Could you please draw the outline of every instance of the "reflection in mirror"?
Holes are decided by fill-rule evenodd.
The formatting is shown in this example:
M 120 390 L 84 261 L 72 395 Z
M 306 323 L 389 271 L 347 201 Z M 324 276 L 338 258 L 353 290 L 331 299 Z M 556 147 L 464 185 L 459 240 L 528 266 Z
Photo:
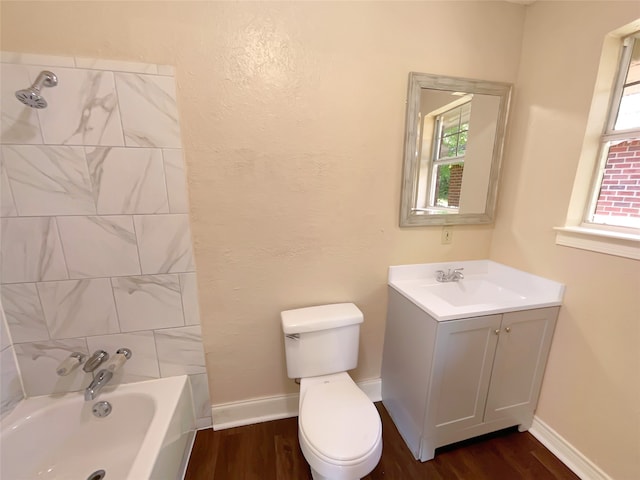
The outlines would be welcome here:
M 497 186 L 511 86 L 507 84 L 438 76 L 411 72 L 409 79 L 402 202 L 400 226 L 412 226 L 442 224 L 490 223 L 493 219 Z

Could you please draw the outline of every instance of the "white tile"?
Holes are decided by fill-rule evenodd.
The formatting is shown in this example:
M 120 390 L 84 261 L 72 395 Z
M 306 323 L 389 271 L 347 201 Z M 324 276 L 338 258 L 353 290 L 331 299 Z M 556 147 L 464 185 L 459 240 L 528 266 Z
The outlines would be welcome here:
M 13 348 L 9 347 L 0 352 L 0 415 L 4 415 L 13 409 L 20 401 L 24 397 L 20 377 L 14 357 Z
M 184 272 L 194 271 L 194 265 L 192 255 L 191 237 L 188 216 L 184 214 L 174 215 L 134 215 L 134 220 L 139 249 L 142 272 L 146 274 Z
M 34 282 L 38 281 L 67 279 L 68 277 L 55 218 L 49 217 L 17 218 L 3 218 L 1 222 L 2 246 L 2 283 Z
M 9 143 L 16 144 L 42 144 L 43 140 L 37 114 L 37 110 L 26 106 L 15 97 L 15 91 L 29 88 L 32 83 L 29 70 L 26 66 L 2 63 L 0 67 L 0 76 L 2 80 L 0 84 L 0 141 L 5 144 Z
M 118 60 L 97 59 L 81 57 L 75 57 L 75 61 L 76 67 L 81 68 L 103 70 L 138 73 L 155 74 L 159 73 L 156 64 L 151 64 L 139 62 L 122 61 Z
M 12 193 L 10 189 L 10 185 L 7 177 L 3 169 L 0 173 L 0 216 L 4 217 L 17 216 L 17 210 L 14 202 Z
M 2 305 L 0 305 L 0 352 L 12 344 L 12 340 L 10 336 Z
M 121 73 L 116 73 L 115 75 L 126 145 L 133 146 L 180 148 L 181 146 L 175 90 L 175 82 L 173 78 L 164 76 Z
M 127 348 L 131 350 L 132 354 L 131 358 L 125 362 L 123 366 L 115 372 L 112 382 L 116 384 L 123 383 L 128 383 L 152 379 L 159 378 L 159 369 L 153 332 L 149 331 L 142 331 L 140 332 L 89 337 L 87 339 L 89 351 L 93 352 L 99 349 L 107 351 L 112 357 L 119 348 Z
M 196 418 L 211 417 L 212 413 L 208 382 L 207 373 L 189 375 L 192 388 L 193 398 Z
M 86 149 L 88 164 L 95 194 L 98 214 L 117 214 L 136 213 L 141 214 L 168 213 L 169 209 L 163 164 L 162 152 L 158 149 L 97 147 Z
M 185 322 L 185 325 L 197 325 L 201 324 L 198 297 L 198 291 L 196 273 L 182 273 L 184 274 L 179 274 Z
M 166 178 L 166 182 L 170 211 L 172 213 L 188 213 L 189 209 L 189 205 L 185 166 L 181 149 L 163 149 L 164 165 Z
M 5 169 L 18 213 L 23 216 L 66 215 L 79 215 L 96 214 L 96 209 L 84 151 L 81 147 L 16 145 L 2 147 Z
M 5 171 L 2 150 L 0 146 L 0 216 L 2 217 L 17 216 L 17 209 L 16 209 L 8 178 Z
M 25 390 L 27 396 L 45 395 L 55 393 L 63 393 L 81 390 L 87 387 L 92 379 L 92 375 L 84 372 L 81 367 L 74 369 L 68 376 L 57 376 L 56 371 L 60 363 L 74 352 L 88 353 L 85 338 L 60 340 L 19 344 L 14 346 Z
M 113 73 L 104 71 L 59 68 L 55 71 L 59 81 L 58 85 L 43 92 L 49 104 L 47 108 L 38 111 L 43 134 L 44 142 L 48 144 L 85 145 L 101 145 L 122 146 L 124 142 L 114 83 Z
M 121 329 L 123 332 L 183 326 L 184 322 L 179 281 L 177 275 L 149 275 L 145 276 L 112 278 L 113 291 L 118 311 Z
M 132 218 L 128 216 L 79 216 L 75 217 L 58 217 L 58 224 L 69 272 L 71 278 L 133 275 L 140 274 L 140 269 Z
M 161 376 L 164 377 L 187 374 L 190 375 L 195 374 L 206 373 L 204 352 L 201 337 L 201 331 L 199 326 L 192 326 L 188 327 L 158 330 L 154 331 L 160 367 Z
M 4 310 L 7 323 L 11 333 L 14 343 L 20 343 L 47 340 L 50 338 L 37 289 L 35 283 L 22 283 L 20 284 L 6 284 L 1 287 L 2 306 Z
M 39 283 L 37 287 L 48 328 L 52 339 L 61 339 L 113 333 L 119 332 L 117 316 L 109 279 L 105 278 L 89 279 Z
M 42 54 L 35 54 L 1 51 L 0 54 L 0 61 L 3 63 L 13 63 L 27 65 L 32 65 L 52 67 L 74 67 L 74 57 L 48 55 Z

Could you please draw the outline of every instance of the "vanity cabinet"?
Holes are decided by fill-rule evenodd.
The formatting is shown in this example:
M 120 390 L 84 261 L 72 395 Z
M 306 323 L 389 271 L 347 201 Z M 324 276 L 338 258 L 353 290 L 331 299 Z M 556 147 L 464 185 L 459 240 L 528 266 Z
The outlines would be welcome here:
M 436 448 L 445 445 L 515 425 L 523 432 L 531 427 L 559 307 L 549 307 L 446 321 L 437 321 L 391 287 L 382 366 L 382 401 L 415 458 L 424 461 L 432 459 Z

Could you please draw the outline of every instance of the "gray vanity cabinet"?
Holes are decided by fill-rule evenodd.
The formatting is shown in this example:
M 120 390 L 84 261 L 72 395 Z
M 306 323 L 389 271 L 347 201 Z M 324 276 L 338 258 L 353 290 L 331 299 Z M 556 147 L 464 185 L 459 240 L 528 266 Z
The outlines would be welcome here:
M 385 406 L 415 457 L 423 461 L 433 459 L 435 448 L 517 424 L 522 432 L 531 426 L 559 307 L 543 308 L 438 322 L 391 287 L 382 366 L 382 398 Z

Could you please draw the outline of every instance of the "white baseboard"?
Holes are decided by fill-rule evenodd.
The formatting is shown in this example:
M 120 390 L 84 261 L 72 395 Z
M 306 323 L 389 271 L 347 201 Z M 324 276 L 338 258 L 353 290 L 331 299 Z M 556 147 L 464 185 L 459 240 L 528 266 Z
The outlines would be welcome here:
M 299 394 L 289 394 L 278 396 L 252 399 L 245 401 L 212 405 L 213 429 L 219 430 L 297 416 L 298 412 Z M 381 400 L 381 379 L 376 379 L 356 383 L 374 403 Z
M 529 431 L 538 440 L 580 478 L 584 480 L 613 480 L 609 476 L 554 430 L 537 417 L 534 417 L 533 423 Z

